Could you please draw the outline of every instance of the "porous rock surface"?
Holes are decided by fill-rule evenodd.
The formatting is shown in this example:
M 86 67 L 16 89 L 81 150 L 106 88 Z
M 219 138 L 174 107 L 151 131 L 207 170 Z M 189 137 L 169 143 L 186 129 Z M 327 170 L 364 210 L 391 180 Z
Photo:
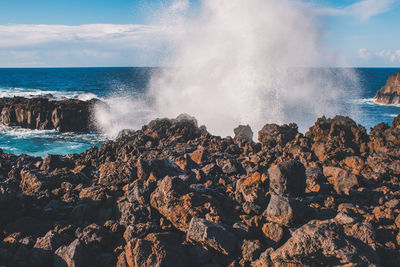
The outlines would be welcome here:
M 116 140 L 106 142 L 99 148 L 93 147 L 82 153 L 66 156 L 49 155 L 44 158 L 0 153 L 0 266 L 249 266 L 400 266 L 400 116 L 396 118 L 391 127 L 379 123 L 368 135 L 364 128 L 347 117 L 320 118 L 305 135 L 298 133 L 296 125 L 267 125 L 258 133 L 259 143 L 251 139 L 251 130 L 245 126 L 236 131 L 237 138 L 212 136 L 191 117 L 182 116 L 177 119 L 157 119 L 137 131 L 123 130 Z
M 390 76 L 387 81 L 384 87 L 381 88 L 376 94 L 374 101 L 378 103 L 387 104 L 400 104 L 400 72 L 399 72 Z
M 88 132 L 96 130 L 95 126 L 92 122 L 92 111 L 95 105 L 101 102 L 95 99 L 87 101 L 83 101 L 75 99 L 61 100 L 50 100 L 44 97 L 29 98 L 17 97 L 12 98 L 0 98 L 0 124 L 8 126 L 17 126 L 23 128 L 43 130 L 50 130 L 54 129 L 60 132 Z

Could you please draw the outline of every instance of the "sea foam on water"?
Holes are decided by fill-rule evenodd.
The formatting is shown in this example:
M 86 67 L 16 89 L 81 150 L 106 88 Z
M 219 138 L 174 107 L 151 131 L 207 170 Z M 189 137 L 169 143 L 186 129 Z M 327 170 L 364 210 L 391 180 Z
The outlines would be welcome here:
M 295 122 L 299 124 L 300 130 L 304 131 L 320 116 L 349 115 L 357 119 L 357 111 L 346 109 L 345 100 L 349 98 L 348 93 L 356 94 L 358 87 L 358 78 L 351 69 L 333 69 L 325 67 L 343 64 L 336 59 L 321 42 L 323 27 L 312 6 L 301 1 L 288 0 L 204 0 L 192 10 L 189 1 L 176 1 L 168 8 L 159 13 L 158 22 L 164 29 L 163 36 L 168 52 L 163 63 L 164 68 L 152 76 L 146 95 L 151 112 L 144 114 L 141 107 L 141 116 L 147 120 L 150 116 L 167 117 L 175 117 L 184 112 L 197 118 L 200 125 L 204 124 L 211 133 L 224 136 L 232 134 L 233 128 L 240 124 L 249 124 L 256 132 L 266 123 L 282 123 Z M 129 118 L 137 118 L 135 98 L 132 98 L 128 112 L 123 114 L 123 118 L 113 113 L 107 120 L 102 113 L 103 128 L 107 132 L 111 126 L 114 133 L 118 125 L 111 123 L 115 121 L 129 121 Z M 119 123 L 126 127 L 137 127 L 137 123 Z M 144 102 L 137 100 L 142 108 Z

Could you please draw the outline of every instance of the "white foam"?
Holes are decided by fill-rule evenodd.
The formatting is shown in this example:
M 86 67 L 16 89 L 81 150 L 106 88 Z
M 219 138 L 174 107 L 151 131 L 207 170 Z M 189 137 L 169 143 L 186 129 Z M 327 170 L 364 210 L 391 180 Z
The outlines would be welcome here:
M 358 99 L 354 100 L 354 103 L 359 104 L 364 104 L 380 106 L 385 106 L 400 107 L 400 104 L 389 104 L 379 103 L 375 101 L 375 98 L 360 98 L 362 99 Z
M 41 96 L 42 97 L 46 97 L 50 99 L 58 100 L 71 99 L 78 99 L 84 101 L 94 99 L 99 97 L 92 93 L 81 91 L 64 91 L 48 90 L 32 89 L 28 88 L 8 87 L 0 87 L 0 97 L 8 97 L 8 98 L 16 96 L 19 97 L 32 98 Z
M 134 96 L 116 96 L 105 99 L 104 102 L 108 105 L 98 104 L 95 108 L 95 121 L 98 127 L 110 138 L 115 138 L 120 131 L 124 129 L 139 129 L 151 120 L 155 118 L 156 115 L 154 111 L 151 107 L 150 100 L 143 95 L 136 95 Z

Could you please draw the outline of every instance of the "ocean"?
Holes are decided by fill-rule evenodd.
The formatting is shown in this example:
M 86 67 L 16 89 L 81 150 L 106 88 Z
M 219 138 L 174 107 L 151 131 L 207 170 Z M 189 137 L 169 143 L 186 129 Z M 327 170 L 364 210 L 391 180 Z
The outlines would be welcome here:
M 26 97 L 43 96 L 50 96 L 55 99 L 77 98 L 83 100 L 94 98 L 99 98 L 106 101 L 109 97 L 144 94 L 152 74 L 158 68 L 123 67 L 125 68 L 32 68 L 0 69 L 0 97 L 22 96 Z M 15 128 L 0 126 L 0 147 L 5 152 L 16 154 L 28 154 L 34 156 L 43 156 L 47 154 L 64 154 L 80 153 L 90 147 L 100 145 L 108 139 L 106 135 L 99 133 L 84 134 L 80 133 L 60 133 L 48 130 L 44 131 Z M 392 120 L 400 113 L 400 106 L 375 104 L 372 100 L 376 93 L 385 83 L 389 76 L 399 71 L 400 68 L 355 68 L 360 82 L 360 91 L 356 99 L 350 99 L 346 104 L 349 109 L 359 109 L 359 117 L 354 119 L 358 123 L 369 129 L 380 122 L 391 124 Z

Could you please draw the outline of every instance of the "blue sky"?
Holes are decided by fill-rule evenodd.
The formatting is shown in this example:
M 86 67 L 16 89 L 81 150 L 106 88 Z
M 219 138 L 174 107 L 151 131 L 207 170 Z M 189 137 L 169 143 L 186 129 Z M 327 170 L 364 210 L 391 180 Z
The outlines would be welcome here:
M 161 6 L 166 7 L 174 1 L 172 0 L 58 0 L 0 0 L 0 67 L 93 66 L 146 66 L 159 64 L 164 52 L 164 48 L 160 35 L 160 29 L 149 24 L 157 15 L 157 11 Z M 400 66 L 400 0 L 306 0 L 302 0 L 320 15 L 323 31 L 322 42 L 349 66 Z M 200 0 L 190 2 L 196 7 Z

